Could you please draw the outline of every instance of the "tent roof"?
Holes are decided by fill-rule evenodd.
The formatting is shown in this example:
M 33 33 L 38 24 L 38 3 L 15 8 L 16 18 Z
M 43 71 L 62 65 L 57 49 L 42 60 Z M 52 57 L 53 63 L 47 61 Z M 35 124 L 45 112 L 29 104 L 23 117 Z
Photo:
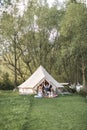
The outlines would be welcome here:
M 25 82 L 18 86 L 18 88 L 33 88 L 37 86 L 43 82 L 45 80 L 47 80 L 49 82 L 51 82 L 49 83 L 56 87 L 63 87 L 63 85 L 62 84 L 57 82 L 45 69 L 43 66 L 40 66 L 27 80 Z

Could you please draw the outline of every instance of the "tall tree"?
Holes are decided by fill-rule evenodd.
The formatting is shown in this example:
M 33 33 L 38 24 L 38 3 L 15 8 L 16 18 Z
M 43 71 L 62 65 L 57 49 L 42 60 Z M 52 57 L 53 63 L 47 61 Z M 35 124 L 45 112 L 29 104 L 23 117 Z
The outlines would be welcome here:
M 66 11 L 63 22 L 62 21 L 61 28 L 61 34 L 64 38 L 64 41 L 66 42 L 62 43 L 62 44 L 66 51 L 66 53 L 68 48 L 69 52 L 68 54 L 67 52 L 67 56 L 69 56 L 69 54 L 73 57 L 72 61 L 67 65 L 71 66 L 70 65 L 72 62 L 73 60 L 73 64 L 75 67 L 73 68 L 76 68 L 75 71 L 71 71 L 71 73 L 69 75 L 70 77 L 72 72 L 73 74 L 73 78 L 75 74 L 76 76 L 75 76 L 79 81 L 80 82 L 82 81 L 84 86 L 85 86 L 86 81 L 85 77 L 86 77 L 87 62 L 86 58 L 87 54 L 86 52 L 87 46 L 86 44 L 87 40 L 86 36 L 87 34 L 86 28 L 87 30 L 87 22 L 86 24 L 87 16 L 87 9 L 85 5 L 80 3 L 72 3 L 70 4 L 69 4 L 66 10 Z M 79 77 L 81 78 L 78 79 L 77 75 L 78 75 L 80 75 Z M 62 52 L 64 50 L 63 48 Z M 81 72 L 82 74 L 82 76 L 81 76 Z M 82 80 L 80 79 L 82 78 Z M 66 58 L 65 59 L 66 61 Z M 66 67 L 67 69 L 67 66 Z M 77 73 L 79 74 L 76 74 Z
M 14 10 L 10 11 L 12 12 L 7 12 L 3 13 L 1 21 L 1 30 L 0 30 L 2 34 L 1 35 L 5 45 L 4 48 L 5 56 L 4 54 L 5 59 L 9 66 L 12 71 L 13 69 L 13 73 L 15 73 L 15 84 L 18 76 L 19 79 L 20 77 L 24 80 L 27 76 L 27 75 L 31 75 L 36 68 L 41 64 L 50 72 L 57 78 L 59 76 L 55 75 L 56 72 L 55 67 L 59 68 L 58 67 L 57 64 L 59 60 L 58 59 L 60 58 L 57 58 L 57 53 L 59 50 L 59 34 L 60 24 L 61 18 L 64 12 L 65 11 L 58 10 L 58 8 L 54 5 L 53 7 L 49 8 L 49 7 L 46 0 L 41 1 L 41 0 L 39 2 L 36 0 L 31 0 L 33 1 L 28 1 L 27 4 L 26 8 L 23 13 L 23 15 L 20 15 L 18 12 L 17 4 L 14 5 Z

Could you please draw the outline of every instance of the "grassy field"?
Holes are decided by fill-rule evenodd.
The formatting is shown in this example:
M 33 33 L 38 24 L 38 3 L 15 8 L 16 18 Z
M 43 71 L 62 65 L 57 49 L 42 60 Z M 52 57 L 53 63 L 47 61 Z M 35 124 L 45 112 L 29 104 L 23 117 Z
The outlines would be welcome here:
M 0 130 L 87 130 L 87 99 L 84 98 L 79 96 L 74 95 L 70 96 L 60 96 L 56 98 L 50 99 L 45 98 L 41 99 L 36 99 L 32 96 L 28 95 L 29 96 L 22 96 L 12 92 L 0 92 Z

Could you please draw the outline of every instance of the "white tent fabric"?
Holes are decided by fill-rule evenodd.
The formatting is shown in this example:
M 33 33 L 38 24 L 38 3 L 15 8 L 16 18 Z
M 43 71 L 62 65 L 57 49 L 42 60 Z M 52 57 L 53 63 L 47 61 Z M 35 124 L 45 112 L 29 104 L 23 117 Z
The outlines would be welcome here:
M 40 66 L 26 81 L 25 82 L 18 86 L 20 93 L 22 91 L 23 92 L 27 90 L 27 93 L 33 93 L 33 91 L 36 87 L 37 89 L 37 86 L 41 84 L 44 80 L 47 80 L 49 83 L 50 81 L 50 83 L 53 87 L 57 88 L 60 87 L 58 88 L 63 88 L 63 85 L 62 84 L 57 82 L 45 69 L 43 66 Z

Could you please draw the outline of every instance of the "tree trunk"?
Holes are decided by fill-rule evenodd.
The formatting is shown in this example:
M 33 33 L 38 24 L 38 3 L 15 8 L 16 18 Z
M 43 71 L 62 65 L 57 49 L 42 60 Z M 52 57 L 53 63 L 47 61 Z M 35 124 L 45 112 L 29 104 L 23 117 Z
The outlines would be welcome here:
M 86 85 L 85 72 L 85 65 L 83 61 L 82 63 L 82 75 L 83 85 L 84 89 Z
M 17 33 L 15 33 L 14 36 L 14 86 L 16 89 L 17 85 L 17 51 L 16 53 L 17 45 Z

